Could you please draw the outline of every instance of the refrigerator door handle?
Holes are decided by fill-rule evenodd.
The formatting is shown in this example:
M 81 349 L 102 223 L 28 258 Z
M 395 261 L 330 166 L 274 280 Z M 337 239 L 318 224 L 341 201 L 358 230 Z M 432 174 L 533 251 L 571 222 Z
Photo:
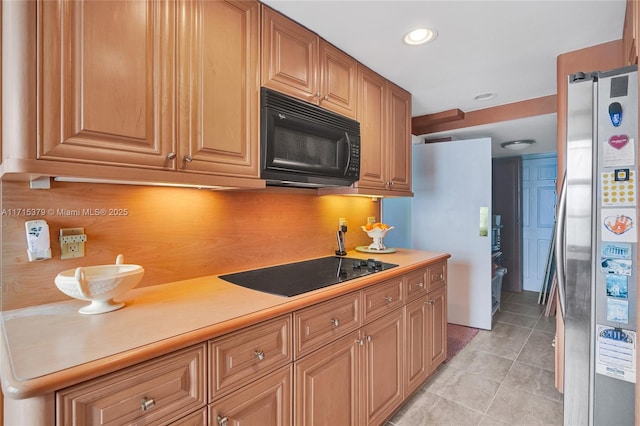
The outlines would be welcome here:
M 566 172 L 565 174 L 561 189 L 558 206 L 555 241 L 556 270 L 559 306 L 561 315 L 564 317 L 565 307 L 565 287 L 566 283 L 565 264 L 565 238 L 566 216 L 566 191 L 567 193 Z

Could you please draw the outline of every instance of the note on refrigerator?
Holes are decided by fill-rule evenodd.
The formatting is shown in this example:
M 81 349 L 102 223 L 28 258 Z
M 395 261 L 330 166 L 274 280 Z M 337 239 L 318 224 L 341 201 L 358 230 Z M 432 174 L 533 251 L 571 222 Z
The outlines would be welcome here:
M 623 380 L 628 382 L 635 383 L 636 371 L 636 334 L 634 331 L 615 328 L 602 325 L 597 325 L 596 360 L 596 373 Z

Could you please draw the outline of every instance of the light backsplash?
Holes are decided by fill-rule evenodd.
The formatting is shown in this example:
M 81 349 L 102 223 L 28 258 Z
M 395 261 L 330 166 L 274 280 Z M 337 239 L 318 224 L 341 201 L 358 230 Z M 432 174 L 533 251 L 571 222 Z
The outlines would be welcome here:
M 208 275 L 214 275 L 333 254 L 337 247 L 336 234 L 339 217 L 345 217 L 350 225 L 345 239 L 348 251 L 372 241 L 360 228 L 370 216 L 380 217 L 380 203 L 369 198 L 337 196 L 317 196 L 313 190 L 270 188 L 265 190 L 241 192 L 117 185 L 52 182 L 50 190 L 30 189 L 26 182 L 2 182 L 2 309 L 7 310 L 69 299 L 55 287 L 54 278 L 61 271 L 82 266 L 114 263 L 117 255 L 123 254 L 125 263 L 141 264 L 145 270 L 144 278 L 138 287 L 154 285 Z M 26 250 L 25 222 L 33 219 L 46 219 L 50 228 L 52 259 L 29 263 Z M 87 236 L 84 258 L 60 259 L 59 229 L 83 227 Z M 30 208 L 47 214 L 32 216 Z

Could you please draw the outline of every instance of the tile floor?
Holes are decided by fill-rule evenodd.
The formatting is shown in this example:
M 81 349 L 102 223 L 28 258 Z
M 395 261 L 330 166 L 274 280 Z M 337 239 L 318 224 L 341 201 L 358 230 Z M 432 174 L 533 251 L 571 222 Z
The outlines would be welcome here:
M 494 316 L 494 326 L 491 331 L 481 330 L 467 346 L 446 364 L 442 364 L 430 379 L 395 414 L 385 426 L 457 425 L 508 425 L 512 426 L 547 425 L 562 425 L 563 412 L 562 395 L 554 387 L 554 349 L 552 345 L 555 329 L 555 317 L 544 317 L 544 306 L 537 304 L 538 292 L 511 293 L 505 292 L 502 296 L 501 311 Z

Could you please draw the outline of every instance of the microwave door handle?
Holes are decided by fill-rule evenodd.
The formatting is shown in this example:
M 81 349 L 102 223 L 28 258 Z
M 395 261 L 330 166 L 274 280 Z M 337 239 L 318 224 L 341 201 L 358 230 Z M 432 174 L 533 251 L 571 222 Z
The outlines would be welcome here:
M 347 163 L 344 170 L 344 173 L 346 173 L 349 169 L 351 158 L 351 142 L 347 132 L 345 132 L 345 137 L 347 145 L 348 152 L 347 159 Z

